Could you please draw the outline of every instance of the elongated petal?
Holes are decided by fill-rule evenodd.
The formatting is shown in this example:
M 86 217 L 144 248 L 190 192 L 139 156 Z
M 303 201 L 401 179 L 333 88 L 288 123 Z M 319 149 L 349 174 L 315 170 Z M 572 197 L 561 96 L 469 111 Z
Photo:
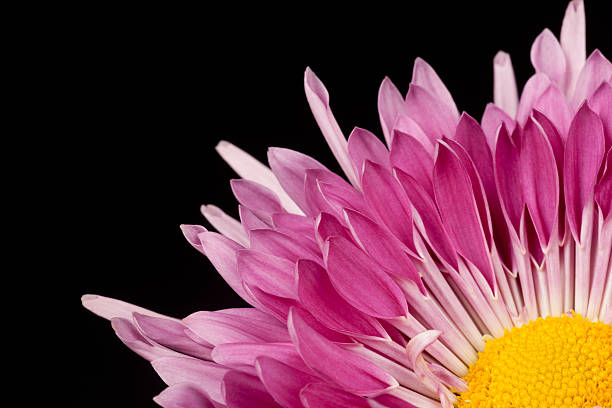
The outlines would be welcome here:
M 201 212 L 216 230 L 225 236 L 235 241 L 241 245 L 244 246 L 248 245 L 248 238 L 242 224 L 237 220 L 228 215 L 219 208 L 213 205 L 203 205 L 201 208 Z
M 594 112 L 598 114 L 604 127 L 604 133 L 606 138 L 606 142 L 608 147 L 612 146 L 612 82 L 610 83 L 603 83 L 594 94 L 589 101 L 589 104 Z
M 286 321 L 290 308 L 298 305 L 295 300 L 275 295 L 267 292 L 261 289 L 257 282 L 244 282 L 244 286 L 246 290 L 258 303 L 258 308 L 282 322 L 286 322 Z
M 188 383 L 196 386 L 207 394 L 213 400 L 220 403 L 224 403 L 225 399 L 221 391 L 221 382 L 224 376 L 229 370 L 215 363 L 202 361 L 197 359 L 186 357 L 165 357 L 151 361 L 152 366 L 165 383 L 170 386 L 183 383 Z
M 280 408 L 281 406 L 275 402 L 271 395 L 267 391 L 261 381 L 257 377 L 238 371 L 230 371 L 224 377 L 222 381 L 224 394 L 227 408 Z
M 487 138 L 487 141 L 491 151 L 494 153 L 497 136 L 497 134 L 501 124 L 503 123 L 510 132 L 514 131 L 515 123 L 514 119 L 507 114 L 502 109 L 490 103 L 486 105 L 481 122 L 482 128 Z
M 298 277 L 298 294 L 301 304 L 318 320 L 331 329 L 357 337 L 366 336 L 383 338 L 387 336 L 384 330 L 377 320 L 359 311 L 344 300 L 336 291 L 332 285 L 326 271 L 319 264 L 306 260 L 300 260 L 297 265 Z
M 329 95 L 327 90 L 323 84 L 310 68 L 305 70 L 304 85 L 307 99 L 313 114 L 332 152 L 351 183 L 354 185 L 359 185 L 358 177 L 351 164 L 348 153 L 347 142 L 331 110 L 329 103 Z
M 314 239 L 314 223 L 312 218 L 292 214 L 282 213 L 273 214 L 273 223 L 276 228 L 281 231 L 294 233 L 302 237 L 310 239 Z
M 259 310 L 250 308 L 242 309 L 229 309 L 211 312 L 207 311 L 202 311 L 191 314 L 182 321 L 199 336 L 211 344 L 216 345 L 227 343 L 252 342 L 285 342 L 290 340 L 286 328 L 277 320 L 271 316 Z
M 445 102 L 434 96 L 422 87 L 411 83 L 405 102 L 404 112 L 418 124 L 432 141 L 434 141 L 443 137 L 453 134 L 454 129 L 457 117 L 458 117 Z
M 451 94 L 437 74 L 431 66 L 421 58 L 417 57 L 415 60 L 413 68 L 413 74 L 411 83 L 420 86 L 442 102 L 448 107 L 451 114 L 456 118 L 458 118 L 459 114 Z
M 389 152 L 382 142 L 372 133 L 367 130 L 357 127 L 356 126 L 349 136 L 348 145 L 349 156 L 358 175 L 362 175 L 365 160 L 369 160 L 389 169 Z
M 284 208 L 291 212 L 301 213 L 299 209 L 293 201 L 282 188 L 275 176 L 269 168 L 250 155 L 239 148 L 226 141 L 220 141 L 217 146 L 216 149 L 219 154 L 241 178 L 251 181 L 264 186 L 278 196 Z
M 111 324 L 118 338 L 130 349 L 146 360 L 150 361 L 161 357 L 180 356 L 181 354 L 177 353 L 151 341 L 144 336 L 140 332 L 132 321 L 121 317 L 113 317 L 111 320 Z
M 601 120 L 585 103 L 577 113 L 570 127 L 565 153 L 564 166 L 564 184 L 565 200 L 569 225 L 575 240 L 580 243 L 580 234 L 582 218 L 582 212 L 588 200 L 592 200 L 594 186 L 597 180 L 597 176 L 605 151 L 605 140 Z
M 529 116 L 534 105 L 543 93 L 547 90 L 551 83 L 550 77 L 540 72 L 532 76 L 525 85 L 521 94 L 516 120 L 522 127 Z
M 518 92 L 511 60 L 510 55 L 500 50 L 493 59 L 494 83 L 494 103 L 504 112 L 512 118 L 516 116 L 518 105 Z
M 239 213 L 241 224 L 246 233 L 250 236 L 251 230 L 263 228 L 268 228 L 271 226 L 265 222 L 256 215 L 252 210 L 247 207 L 243 205 L 239 205 Z M 283 213 L 276 213 L 279 214 L 284 214 L 293 215 L 295 214 Z M 248 247 L 250 245 L 244 245 L 244 247 Z
M 352 242 L 354 242 L 350 232 L 336 217 L 323 211 L 317 218 L 315 223 L 316 229 L 316 237 L 321 249 L 323 249 L 327 239 L 332 236 L 340 236 Z
M 288 235 L 272 229 L 259 229 L 251 232 L 251 249 L 263 252 L 294 262 L 301 258 L 308 259 L 322 263 L 321 251 L 314 241 L 296 239 Z
M 494 278 L 483 227 L 478 211 L 469 175 L 458 157 L 447 145 L 440 143 L 434 169 L 434 189 L 436 201 L 446 230 L 457 251 L 474 264 L 481 272 L 491 287 L 494 288 Z
M 82 296 L 81 300 L 84 307 L 95 314 L 109 320 L 116 317 L 132 320 L 132 314 L 136 312 L 146 315 L 160 317 L 167 317 L 160 314 L 138 306 L 112 298 L 96 295 L 87 294 Z
M 546 29 L 536 38 L 531 49 L 531 62 L 538 73 L 544 73 L 556 84 L 563 89 L 565 88 L 566 68 L 566 58 L 562 48 L 555 36 L 550 30 Z
M 300 392 L 300 399 L 305 408 L 345 408 L 349 407 L 354 408 L 369 408 L 366 399 L 362 398 L 326 383 L 312 383 L 304 387 Z
M 603 82 L 609 82 L 612 77 L 612 64 L 599 50 L 595 50 L 588 58 L 583 67 L 578 77 L 572 101 L 575 108 L 581 105 L 583 101 L 589 99 Z
M 153 398 L 155 402 L 164 408 L 215 408 L 215 406 L 206 394 L 197 386 L 187 383 L 178 383 L 165 389 L 162 393 Z
M 430 156 L 433 157 L 434 153 L 434 145 L 432 140 L 415 121 L 415 120 L 408 116 L 404 112 L 398 116 L 393 128 L 393 132 L 400 132 L 411 136 L 421 143 Z
M 343 349 L 325 338 L 307 324 L 302 313 L 293 308 L 289 315 L 288 324 L 292 339 L 304 361 L 309 367 L 322 376 L 331 380 L 340 386 L 345 390 L 361 396 L 370 396 L 377 395 L 398 386 L 395 379 L 372 363 L 349 351 Z
M 283 188 L 287 193 L 305 213 L 308 209 L 305 199 L 304 192 L 304 183 L 307 169 L 327 170 L 327 168 L 314 159 L 304 154 L 289 149 L 279 148 L 269 148 L 268 153 L 268 160 L 271 168 Z
M 521 220 L 525 208 L 520 181 L 518 176 L 520 169 L 520 156 L 519 149 L 510 135 L 505 126 L 501 126 L 498 136 L 495 153 L 495 173 L 497 189 L 504 213 L 512 227 L 513 235 L 516 242 L 518 240 Z
M 398 168 L 418 181 L 429 193 L 433 195 L 432 183 L 433 165 L 433 156 L 429 155 L 423 144 L 413 137 L 398 131 L 396 131 L 391 150 L 390 159 L 392 166 Z
M 360 250 L 347 240 L 341 237 L 329 237 L 327 251 L 324 252 L 327 269 L 331 280 L 335 288 L 348 303 L 367 314 L 375 317 L 388 318 L 403 316 L 407 315 L 407 307 L 405 299 L 401 291 L 394 281 Z
M 231 187 L 234 194 L 239 202 L 251 210 L 261 219 L 268 224 L 272 224 L 271 214 L 284 211 L 276 195 L 270 190 L 262 185 L 251 181 L 235 179 L 231 181 Z
M 227 343 L 216 346 L 212 353 L 213 360 L 217 363 L 231 368 L 249 372 L 255 374 L 254 366 L 257 358 L 263 356 L 271 357 L 286 364 L 303 371 L 308 372 L 309 370 L 299 355 L 293 343 Z
M 567 63 L 567 79 L 566 94 L 571 97 L 575 83 L 586 58 L 586 33 L 585 12 L 583 0 L 572 0 L 568 4 L 561 28 L 560 39 L 561 46 L 565 54 Z
M 378 98 L 378 110 L 383 133 L 387 146 L 391 146 L 393 134 L 392 130 L 397 117 L 403 109 L 404 100 L 400 92 L 387 76 L 385 77 L 379 89 Z
M 296 289 L 295 284 L 294 263 L 285 259 L 254 250 L 243 249 L 237 252 L 237 266 L 238 272 L 245 282 L 255 285 L 261 289 L 273 295 L 288 298 L 294 298 Z
M 314 376 L 269 357 L 261 356 L 256 361 L 256 369 L 259 377 L 268 391 L 277 402 L 284 407 L 293 407 L 300 408 L 301 406 L 299 395 L 300 390 L 309 383 L 320 380 Z
M 555 158 L 551 145 L 539 124 L 534 119 L 529 118 L 524 129 L 522 148 L 520 154 L 521 181 L 523 196 L 538 236 L 540 246 L 544 251 L 548 248 L 557 223 L 559 199 L 559 181 Z
M 610 222 L 612 211 L 612 149 L 608 151 L 607 156 L 604 173 L 595 188 L 594 192 L 595 196 L 594 197 L 602 212 L 603 218 L 605 222 Z
M 554 124 L 562 136 L 565 141 L 569 127 L 573 114 L 564 96 L 556 85 L 551 84 L 543 94 L 537 99 L 532 108 L 538 110 L 547 116 Z

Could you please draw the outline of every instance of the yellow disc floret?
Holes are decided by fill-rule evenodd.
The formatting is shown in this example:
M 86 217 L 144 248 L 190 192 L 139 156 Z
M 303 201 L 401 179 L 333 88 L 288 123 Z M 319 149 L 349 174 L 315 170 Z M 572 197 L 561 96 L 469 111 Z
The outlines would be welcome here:
M 463 408 L 541 408 L 545 407 L 566 408 L 592 408 L 596 406 L 612 408 L 612 326 L 599 322 L 591 322 L 580 315 L 571 316 L 539 318 L 519 328 L 513 328 L 502 337 L 487 341 L 485 348 L 475 364 L 471 365 L 465 379 L 470 389 L 459 396 L 455 406 Z

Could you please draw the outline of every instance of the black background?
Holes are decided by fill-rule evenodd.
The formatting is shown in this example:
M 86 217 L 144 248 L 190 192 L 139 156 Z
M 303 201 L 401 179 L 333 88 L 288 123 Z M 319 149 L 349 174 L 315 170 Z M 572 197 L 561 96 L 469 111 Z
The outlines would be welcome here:
M 185 241 L 178 227 L 182 222 L 207 225 L 199 210 L 200 204 L 214 203 L 236 217 L 238 211 L 227 181 L 236 176 L 215 153 L 214 146 L 223 139 L 233 142 L 264 162 L 267 146 L 285 146 L 314 156 L 333 170 L 338 169 L 311 115 L 303 91 L 303 71 L 309 65 L 330 90 L 332 108 L 346 136 L 357 124 L 382 136 L 377 113 L 377 88 L 387 74 L 405 95 L 415 57 L 421 56 L 434 67 L 453 95 L 459 109 L 479 119 L 487 102 L 492 101 L 492 59 L 499 49 L 510 52 L 520 87 L 532 73 L 528 54 L 533 40 L 547 26 L 558 36 L 566 5 L 564 1 L 550 2 L 488 2 L 483 6 L 468 2 L 448 6 L 441 2 L 404 2 L 403 6 L 376 4 L 377 10 L 357 10 L 354 5 L 335 16 L 326 8 L 303 2 L 299 8 L 231 5 L 224 10 L 209 8 L 155 8 L 150 5 L 137 10 L 90 10 L 78 23 L 58 28 L 64 35 L 55 58 L 47 63 L 59 70 L 55 85 L 69 101 L 55 119 L 64 136 L 53 140 L 61 152 L 51 165 L 68 189 L 51 189 L 44 199 L 59 205 L 60 230 L 68 236 L 60 251 L 67 273 L 59 273 L 55 281 L 75 317 L 70 355 L 76 362 L 77 405 L 87 407 L 154 407 L 152 399 L 164 386 L 148 363 L 122 345 L 107 322 L 81 308 L 78 298 L 86 292 L 119 298 L 179 318 L 198 310 L 243 306 L 243 302 L 225 285 L 208 261 Z M 601 0 L 587 2 L 587 53 L 597 47 L 610 58 L 610 11 Z

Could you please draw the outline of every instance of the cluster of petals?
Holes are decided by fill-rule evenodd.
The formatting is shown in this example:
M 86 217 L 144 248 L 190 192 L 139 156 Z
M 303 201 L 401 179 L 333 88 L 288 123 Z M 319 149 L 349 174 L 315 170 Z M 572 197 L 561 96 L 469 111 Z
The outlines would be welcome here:
M 545 29 L 532 45 L 531 58 L 535 71 L 519 96 L 509 55 L 500 51 L 494 59 L 494 103 L 488 104 L 480 121 L 458 110 L 449 91 L 428 63 L 417 58 L 406 97 L 385 77 L 377 96 L 383 141 L 370 131 L 356 127 L 346 139 L 334 117 L 326 87 L 309 68 L 304 74 L 305 93 L 315 119 L 347 178 L 337 175 L 313 158 L 285 148 L 269 148 L 267 166 L 228 142 L 220 142 L 216 149 L 241 178 L 230 182 L 239 204 L 240 221 L 212 205 L 202 206 L 202 212 L 218 233 L 196 225 L 181 226 L 189 243 L 208 258 L 224 279 L 252 307 L 197 312 L 183 319 L 170 318 L 115 299 L 92 295 L 83 296 L 83 306 L 108 319 L 121 341 L 149 362 L 168 386 L 154 401 L 164 407 L 292 408 L 401 407 L 451 407 L 467 384 L 462 380 L 484 346 L 484 338 L 503 336 L 505 330 L 546 315 L 559 316 L 571 310 L 612 325 L 612 64 L 597 50 L 586 57 L 583 1 L 575 0 L 568 5 L 559 40 Z

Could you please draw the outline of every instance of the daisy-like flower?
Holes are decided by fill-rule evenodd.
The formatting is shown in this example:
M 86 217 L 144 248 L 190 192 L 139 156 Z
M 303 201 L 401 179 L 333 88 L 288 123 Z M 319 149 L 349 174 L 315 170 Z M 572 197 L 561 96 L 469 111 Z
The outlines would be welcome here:
M 387 77 L 379 90 L 378 105 L 384 143 L 370 131 L 355 127 L 347 141 L 333 116 L 327 90 L 311 69 L 306 69 L 304 87 L 313 115 L 348 181 L 307 155 L 283 148 L 268 149 L 269 168 L 227 141 L 219 143 L 217 151 L 242 178 L 230 182 L 239 204 L 240 222 L 210 204 L 201 211 L 218 233 L 193 224 L 181 226 L 187 241 L 210 260 L 225 280 L 252 307 L 199 312 L 178 320 L 113 299 L 92 295 L 83 296 L 84 307 L 109 320 L 120 340 L 150 363 L 168 386 L 154 401 L 164 407 L 292 408 L 401 407 L 612 407 L 612 65 L 597 49 L 586 58 L 583 1 L 573 0 L 567 8 L 559 39 L 545 29 L 532 44 L 531 59 L 536 71 L 518 97 L 510 56 L 500 51 L 494 60 L 494 103 L 487 106 L 480 122 L 457 110 L 453 98 L 434 70 L 422 59 L 415 60 L 412 82 L 405 98 Z

